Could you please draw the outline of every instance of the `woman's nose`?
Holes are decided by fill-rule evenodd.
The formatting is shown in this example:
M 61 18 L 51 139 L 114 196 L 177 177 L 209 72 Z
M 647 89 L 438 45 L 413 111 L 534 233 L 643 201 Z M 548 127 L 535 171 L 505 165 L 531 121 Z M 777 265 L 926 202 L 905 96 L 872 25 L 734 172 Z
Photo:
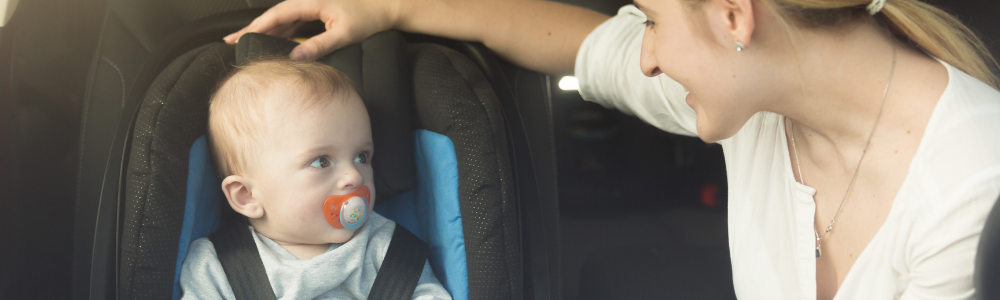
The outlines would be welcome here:
M 654 53 L 654 43 L 653 39 L 656 35 L 651 32 L 651 28 L 647 27 L 643 35 L 641 47 L 640 60 L 640 66 L 643 74 L 649 77 L 653 77 L 662 73 L 658 66 Z
M 340 190 L 345 191 L 352 191 L 364 184 L 364 178 L 358 170 L 352 163 L 338 171 L 341 173 L 337 180 L 337 186 Z

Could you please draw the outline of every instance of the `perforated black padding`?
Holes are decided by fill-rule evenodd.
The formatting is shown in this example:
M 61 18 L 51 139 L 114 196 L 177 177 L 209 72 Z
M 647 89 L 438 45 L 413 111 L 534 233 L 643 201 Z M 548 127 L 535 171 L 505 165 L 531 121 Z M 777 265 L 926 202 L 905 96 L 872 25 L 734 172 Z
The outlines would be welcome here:
M 437 45 L 410 45 L 409 52 L 413 69 L 414 93 L 418 126 L 449 137 L 454 144 L 458 163 L 460 207 L 463 220 L 463 227 L 468 267 L 469 299 L 518 299 L 522 298 L 521 262 L 515 189 L 512 182 L 512 170 L 500 103 L 489 83 L 480 70 L 461 54 Z
M 170 299 L 172 290 L 179 238 L 184 212 L 188 167 L 189 150 L 194 141 L 205 132 L 207 125 L 208 99 L 218 80 L 234 62 L 233 48 L 220 42 L 202 46 L 179 57 L 163 70 L 148 90 L 139 110 L 132 136 L 131 150 L 127 166 L 127 177 L 121 237 L 119 299 Z

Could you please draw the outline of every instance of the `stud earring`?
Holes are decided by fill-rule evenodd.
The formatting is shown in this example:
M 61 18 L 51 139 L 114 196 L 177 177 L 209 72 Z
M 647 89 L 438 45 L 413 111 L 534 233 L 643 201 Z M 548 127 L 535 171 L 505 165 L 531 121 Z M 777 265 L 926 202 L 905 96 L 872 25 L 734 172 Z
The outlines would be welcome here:
M 735 41 L 735 45 L 736 51 L 740 52 L 744 50 L 745 46 L 744 44 L 738 41 Z

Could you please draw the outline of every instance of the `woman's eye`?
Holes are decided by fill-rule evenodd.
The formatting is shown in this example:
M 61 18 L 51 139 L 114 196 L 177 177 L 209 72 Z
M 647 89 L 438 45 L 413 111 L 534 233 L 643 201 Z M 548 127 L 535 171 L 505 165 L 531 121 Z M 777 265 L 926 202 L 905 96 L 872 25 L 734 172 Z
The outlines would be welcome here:
M 320 157 L 311 162 L 310 166 L 312 167 L 319 168 L 325 168 L 329 166 L 330 166 L 330 162 L 328 158 L 326 157 Z
M 368 159 L 368 154 L 365 152 L 361 152 L 355 157 L 354 162 L 355 163 L 365 164 L 368 163 L 369 157 Z
M 650 20 L 647 20 L 643 22 L 643 25 L 647 27 L 651 27 L 651 26 L 655 25 L 655 22 L 654 22 Z

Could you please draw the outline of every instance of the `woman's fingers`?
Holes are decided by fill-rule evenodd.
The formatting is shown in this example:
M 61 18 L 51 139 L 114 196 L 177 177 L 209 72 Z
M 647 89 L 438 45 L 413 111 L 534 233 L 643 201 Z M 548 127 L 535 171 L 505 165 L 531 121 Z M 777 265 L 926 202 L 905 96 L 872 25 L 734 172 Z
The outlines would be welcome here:
M 290 58 L 297 60 L 311 60 L 330 53 L 334 50 L 353 43 L 357 42 L 349 36 L 343 29 L 335 28 L 326 31 L 303 42 L 294 49 L 290 54 Z
M 265 31 L 253 31 L 256 33 L 280 37 L 287 38 L 291 37 L 305 22 L 297 22 L 299 23 L 287 24 L 282 24 L 271 28 Z
M 350 0 L 346 1 L 330 0 L 288 0 L 272 7 L 244 28 L 225 37 L 223 41 L 234 45 L 242 35 L 252 32 L 283 37 L 289 37 L 306 22 L 320 20 L 325 24 L 326 32 L 309 39 L 294 49 L 290 56 L 294 59 L 314 59 L 342 47 L 361 40 L 377 32 L 389 29 L 394 25 L 390 8 L 394 0 L 387 1 L 369 0 L 364 1 Z
M 223 38 L 224 41 L 229 44 L 235 44 L 242 35 L 251 32 L 268 34 L 271 32 L 285 32 L 289 25 L 297 28 L 307 21 L 319 20 L 319 7 L 315 1 L 303 0 L 305 1 L 288 1 L 277 4 L 258 17 L 247 26 L 238 31 Z
M 269 35 L 281 37 L 286 38 L 292 37 L 297 30 L 301 27 L 301 23 L 296 25 L 283 27 L 283 28 L 272 30 L 271 32 L 267 33 Z
M 223 41 L 228 44 L 235 44 L 242 35 L 246 33 L 245 29 L 244 29 L 234 33 L 233 33 L 223 38 Z

